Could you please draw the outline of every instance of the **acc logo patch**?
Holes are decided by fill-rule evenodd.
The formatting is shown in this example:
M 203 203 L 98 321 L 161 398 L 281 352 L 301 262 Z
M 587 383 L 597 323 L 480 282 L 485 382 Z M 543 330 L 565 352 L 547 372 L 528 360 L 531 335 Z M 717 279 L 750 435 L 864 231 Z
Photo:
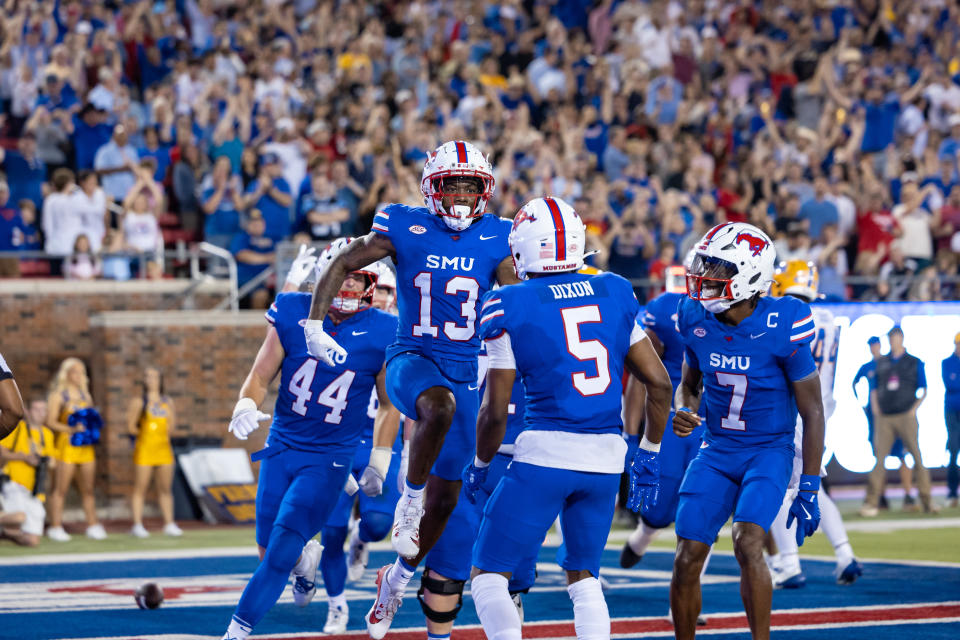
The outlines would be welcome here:
M 413 225 L 409 227 L 409 231 L 415 234 L 419 235 L 423 234 L 427 232 L 426 228 L 420 225 Z
M 700 327 L 696 327 L 693 331 L 694 335 L 701 338 L 706 336 L 707 332 L 704 328 Z

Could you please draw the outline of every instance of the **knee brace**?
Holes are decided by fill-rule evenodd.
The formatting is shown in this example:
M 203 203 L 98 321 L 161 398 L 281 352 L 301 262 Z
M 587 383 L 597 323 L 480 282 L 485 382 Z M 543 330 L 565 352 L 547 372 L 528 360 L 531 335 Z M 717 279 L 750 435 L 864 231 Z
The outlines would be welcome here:
M 461 581 L 446 579 L 441 580 L 433 578 L 427 575 L 429 569 L 425 569 L 421 578 L 421 585 L 416 595 L 426 618 L 436 623 L 446 623 L 454 621 L 462 607 L 463 599 L 462 594 L 464 587 L 465 581 Z M 440 595 L 458 595 L 458 603 L 452 611 L 440 612 L 433 609 L 428 605 L 424 597 L 425 590 Z
M 390 531 L 393 524 L 393 514 L 371 511 L 370 512 L 362 513 L 359 526 L 359 536 L 361 541 L 365 543 L 370 542 L 375 542 L 383 539 Z

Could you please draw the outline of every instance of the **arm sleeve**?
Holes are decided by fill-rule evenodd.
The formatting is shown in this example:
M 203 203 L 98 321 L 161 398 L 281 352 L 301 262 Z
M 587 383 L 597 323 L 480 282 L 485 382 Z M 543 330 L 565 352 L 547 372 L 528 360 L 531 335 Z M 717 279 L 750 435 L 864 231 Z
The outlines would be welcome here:
M 486 340 L 488 359 L 488 369 L 516 369 L 516 365 L 509 333 L 503 331 L 498 337 Z
M 480 310 L 480 317 L 478 327 L 478 334 L 481 339 L 489 341 L 495 339 L 507 330 L 506 321 L 506 310 L 502 296 L 502 290 L 497 290 L 486 293 L 482 299 Z
M 0 355 L 0 380 L 10 379 L 14 377 L 9 366 L 6 362 L 1 353 Z

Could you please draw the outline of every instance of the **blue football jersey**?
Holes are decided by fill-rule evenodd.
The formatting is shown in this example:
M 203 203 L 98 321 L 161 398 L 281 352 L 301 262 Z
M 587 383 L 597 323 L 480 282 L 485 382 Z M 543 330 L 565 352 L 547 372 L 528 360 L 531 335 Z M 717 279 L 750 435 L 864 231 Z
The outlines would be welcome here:
M 665 292 L 661 294 L 647 304 L 643 316 L 642 324 L 645 328 L 654 332 L 662 344 L 664 349 L 661 359 L 669 375 L 674 389 L 678 387 L 681 379 L 684 348 L 683 342 L 677 329 L 677 311 L 679 303 L 682 299 L 686 298 L 686 294 Z
M 308 316 L 312 295 L 308 293 L 280 293 L 266 314 L 268 321 L 275 327 L 285 352 L 281 372 L 281 379 L 269 439 L 296 449 L 319 450 L 328 453 L 352 451 L 357 445 L 366 422 L 370 396 L 377 375 L 383 368 L 386 350 L 396 332 L 397 320 L 395 316 L 370 308 L 357 312 L 336 326 L 328 317 L 324 319 L 324 328 L 349 354 L 344 358 L 337 357 L 336 366 L 330 367 L 309 356 L 303 336 L 302 323 Z
M 523 423 L 526 403 L 525 392 L 521 377 L 517 375 L 511 393 L 511 399 L 508 409 L 508 419 L 502 444 L 513 444 L 517 436 L 523 429 Z M 488 370 L 488 357 L 486 351 L 486 344 L 482 343 L 478 364 L 479 364 L 480 387 L 479 392 L 481 400 L 484 396 L 486 379 L 486 374 Z
M 391 203 L 375 215 L 372 231 L 389 237 L 396 251 L 397 273 L 397 304 L 400 319 L 395 342 L 389 350 L 388 359 L 398 353 L 414 351 L 427 356 L 469 363 L 468 367 L 451 374 L 457 382 L 476 380 L 476 361 L 480 346 L 477 330 L 477 316 L 480 299 L 496 283 L 496 267 L 511 254 L 507 240 L 512 222 L 487 213 L 463 231 L 455 232 L 425 208 Z
M 620 433 L 622 427 L 621 412 L 624 364 L 634 330 L 641 331 L 635 321 L 640 307 L 628 281 L 613 273 L 594 275 L 567 273 L 535 278 L 491 292 L 483 300 L 480 323 L 481 338 L 496 338 L 505 331 L 510 336 L 514 358 L 526 392 L 525 429 L 552 430 L 586 433 Z
M 791 383 L 815 374 L 817 370 L 809 345 L 816 335 L 810 306 L 796 298 L 761 297 L 753 313 L 737 326 L 724 324 L 698 302 L 685 297 L 678 306 L 677 327 L 684 344 L 688 365 L 702 372 L 707 426 L 704 440 L 710 444 L 792 445 L 798 412 Z

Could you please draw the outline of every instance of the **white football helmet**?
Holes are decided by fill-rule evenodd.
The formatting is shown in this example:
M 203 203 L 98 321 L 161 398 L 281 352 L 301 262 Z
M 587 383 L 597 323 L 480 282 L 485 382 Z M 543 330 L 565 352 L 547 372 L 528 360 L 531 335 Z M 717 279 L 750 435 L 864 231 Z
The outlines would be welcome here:
M 526 279 L 529 273 L 546 273 L 576 271 L 582 268 L 584 263 L 585 226 L 576 211 L 561 198 L 535 198 L 522 207 L 514 219 L 508 239 L 517 274 L 522 279 Z
M 759 228 L 746 223 L 728 223 L 714 226 L 695 246 L 695 254 L 687 272 L 687 294 L 693 299 L 699 300 L 707 310 L 713 313 L 720 313 L 730 308 L 733 304 L 767 291 L 774 274 L 775 250 L 771 239 Z
M 421 183 L 421 191 L 428 209 L 436 215 L 440 216 L 449 228 L 455 231 L 463 231 L 476 219 L 482 216 L 495 188 L 495 181 L 491 164 L 476 147 L 468 142 L 460 141 L 451 141 L 443 144 L 429 155 L 424 165 Z M 475 198 L 473 206 L 451 204 L 447 210 L 443 205 L 443 198 L 464 195 Z M 457 178 L 475 180 L 479 182 L 473 192 L 463 193 L 456 186 Z M 444 190 L 444 181 L 448 183 L 448 189 L 452 186 L 454 190 Z
M 396 277 L 394 271 L 386 264 L 382 261 L 378 261 L 369 266 L 379 274 L 376 286 L 396 290 Z
M 347 291 L 342 287 L 331 303 L 331 308 L 346 313 L 353 313 L 368 305 L 372 302 L 373 293 L 378 281 L 379 271 L 376 262 L 361 269 L 356 270 L 350 273 L 359 276 L 365 283 L 364 289 L 360 291 Z M 339 252 L 346 248 L 353 238 L 340 238 L 335 240 L 323 250 L 317 259 L 316 268 L 316 276 L 318 280 Z

